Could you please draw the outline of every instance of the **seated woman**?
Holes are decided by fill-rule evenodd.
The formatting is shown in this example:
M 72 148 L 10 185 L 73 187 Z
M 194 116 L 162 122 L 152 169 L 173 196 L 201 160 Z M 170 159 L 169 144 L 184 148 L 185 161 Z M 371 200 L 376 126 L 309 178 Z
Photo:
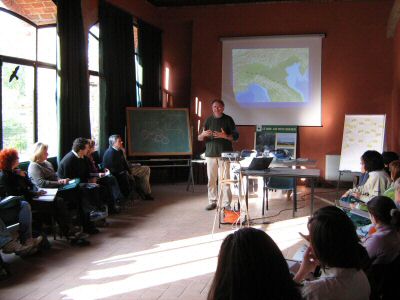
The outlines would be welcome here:
M 368 178 L 364 184 L 356 187 L 347 191 L 342 197 L 343 198 L 351 196 L 364 202 L 368 202 L 372 197 L 380 195 L 385 191 L 386 191 L 390 184 L 390 179 L 387 175 L 384 169 L 384 165 L 382 156 L 379 152 L 371 150 L 367 150 L 361 157 L 361 170 L 364 174 L 364 171 L 368 173 Z
M 396 152 L 390 151 L 385 151 L 381 153 L 383 154 L 382 155 L 384 163 L 384 168 L 388 175 L 390 176 L 390 163 L 393 161 L 399 160 L 399 156 Z
M 228 235 L 224 240 L 220 249 L 217 268 L 208 296 L 209 300 L 229 299 L 233 300 L 238 299 L 273 299 L 292 300 L 301 299 L 300 292 L 289 272 L 288 266 L 280 250 L 272 239 L 263 231 L 252 228 L 242 228 L 233 233 Z
M 328 206 L 322 208 L 315 212 L 308 222 L 310 245 L 306 251 L 300 269 L 293 279 L 299 283 L 303 283 L 302 292 L 304 299 L 345 300 L 362 300 L 369 299 L 370 293 L 370 286 L 367 277 L 362 269 L 369 263 L 368 255 L 365 249 L 360 243 L 353 224 L 346 214 L 340 209 L 334 206 Z M 317 266 L 321 267 L 322 273 L 321 277 L 310 281 L 302 281 L 309 276 L 309 274 L 315 270 Z
M 390 176 L 390 177 L 392 181 L 389 186 L 387 190 L 383 193 L 383 196 L 386 196 L 390 198 L 394 201 L 395 199 L 395 191 L 394 184 L 396 180 L 400 177 L 400 160 L 395 160 L 397 161 L 393 161 L 389 164 Z M 353 204 L 352 203 L 351 208 L 357 208 L 365 211 L 369 211 L 368 210 L 367 204 L 361 203 L 357 203 L 359 204 Z M 372 223 L 371 232 L 375 232 L 375 227 Z
M 70 179 L 60 179 L 57 174 L 54 170 L 53 165 L 47 160 L 48 156 L 48 145 L 38 142 L 33 145 L 33 154 L 28 169 L 28 174 L 32 181 L 37 187 L 46 188 L 57 188 L 62 186 L 68 183 Z
M 37 189 L 25 172 L 18 169 L 19 161 L 18 152 L 14 149 L 5 149 L 0 151 L 0 164 L 1 168 L 0 179 L 0 186 L 4 192 L 4 196 L 23 196 L 31 205 L 35 204 L 41 216 L 39 222 L 43 221 L 42 216 L 51 214 L 54 212 L 49 212 L 47 208 L 33 202 L 33 198 L 43 195 L 47 192 Z M 54 202 L 55 206 L 54 216 L 62 231 L 62 233 L 68 237 L 75 238 L 75 232 L 69 232 L 73 231 L 71 223 L 71 219 L 68 213 L 68 210 L 62 198 L 56 197 Z
M 95 179 L 96 177 L 95 182 L 104 187 L 106 191 L 106 195 L 108 206 L 111 212 L 120 212 L 120 204 L 123 200 L 124 197 L 121 192 L 117 179 L 111 174 L 109 170 L 105 169 L 105 172 L 101 172 L 93 156 L 94 152 L 96 151 L 95 147 L 95 143 L 93 140 L 89 140 L 89 149 L 86 155 L 86 159 L 88 163 L 91 177 L 92 175 Z
M 33 154 L 28 169 L 28 174 L 33 183 L 40 188 L 59 188 L 69 183 L 70 179 L 60 179 L 54 169 L 52 164 L 47 160 L 48 156 L 48 145 L 38 142 L 33 145 Z M 75 203 L 68 203 L 71 202 L 75 202 L 79 195 L 76 193 L 67 192 L 63 193 L 58 192 L 55 200 L 58 207 L 57 211 L 63 211 L 63 213 L 59 214 L 58 219 L 61 228 L 62 234 L 71 240 L 82 239 L 88 237 L 82 233 L 79 229 L 73 226 L 68 206 L 80 206 Z
M 384 196 L 378 196 L 371 199 L 367 204 L 367 205 L 371 220 L 375 227 L 376 232 L 366 238 L 363 244 L 366 248 L 369 256 L 373 264 L 386 264 L 390 263 L 400 255 L 400 235 L 399 231 L 400 227 L 400 213 L 392 199 Z
M 390 177 L 392 181 L 389 187 L 384 193 L 383 195 L 388 197 L 392 199 L 393 200 L 395 200 L 395 191 L 394 184 L 397 179 L 400 178 L 400 160 L 396 160 L 389 163 L 389 165 Z

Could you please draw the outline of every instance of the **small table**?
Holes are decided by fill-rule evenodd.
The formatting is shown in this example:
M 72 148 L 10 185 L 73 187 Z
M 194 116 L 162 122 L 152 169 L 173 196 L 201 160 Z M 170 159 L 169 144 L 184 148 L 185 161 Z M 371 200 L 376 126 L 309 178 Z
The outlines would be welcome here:
M 264 187 L 267 178 L 274 177 L 286 177 L 293 178 L 293 217 L 295 217 L 295 213 L 297 210 L 297 178 L 309 178 L 311 181 L 311 197 L 310 214 L 314 213 L 313 212 L 314 200 L 314 180 L 320 176 L 320 169 L 303 169 L 281 168 L 273 168 L 269 169 L 260 171 L 256 170 L 246 170 L 242 171 L 242 176 L 246 177 L 246 198 L 245 196 L 246 204 L 248 208 L 248 196 L 249 176 L 263 177 L 264 183 Z M 265 196 L 263 194 L 263 202 Z

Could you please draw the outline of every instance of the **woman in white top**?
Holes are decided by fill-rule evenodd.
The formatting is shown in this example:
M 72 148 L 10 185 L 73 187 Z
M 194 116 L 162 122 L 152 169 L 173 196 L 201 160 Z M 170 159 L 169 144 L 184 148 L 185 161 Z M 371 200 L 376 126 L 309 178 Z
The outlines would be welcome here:
M 361 173 L 367 172 L 369 176 L 365 184 L 356 187 L 347 191 L 342 197 L 353 196 L 358 199 L 362 200 L 364 202 L 368 202 L 372 197 L 381 195 L 387 190 L 390 185 L 391 181 L 389 177 L 384 169 L 384 163 L 382 155 L 378 152 L 373 150 L 367 150 L 361 157 Z
M 370 293 L 370 286 L 367 277 L 362 269 L 367 266 L 369 260 L 368 255 L 365 249 L 360 243 L 352 222 L 343 211 L 334 206 L 327 206 L 316 211 L 310 219 L 308 225 L 310 233 L 310 246 L 305 253 L 304 258 L 299 270 L 294 278 L 295 281 L 303 284 L 302 291 L 302 295 L 304 299 L 345 300 L 365 300 L 369 299 Z M 309 276 L 317 267 L 321 267 L 322 275 L 314 280 L 305 281 Z

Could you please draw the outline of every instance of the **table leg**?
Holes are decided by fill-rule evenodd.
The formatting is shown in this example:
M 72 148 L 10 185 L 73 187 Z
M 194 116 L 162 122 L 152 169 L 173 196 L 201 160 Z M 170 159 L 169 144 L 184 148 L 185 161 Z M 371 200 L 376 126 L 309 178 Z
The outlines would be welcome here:
M 310 215 L 314 214 L 313 213 L 314 205 L 314 178 L 311 178 L 311 196 L 310 211 Z
M 189 167 L 189 172 L 187 184 L 186 191 L 189 191 L 190 185 L 192 185 L 192 191 L 194 194 L 194 182 L 193 165 L 191 161 Z
M 297 210 L 297 181 L 295 176 L 293 179 L 293 217 L 295 217 L 295 213 Z
M 246 193 L 245 200 L 247 209 L 248 207 L 248 202 L 249 186 L 249 176 L 246 176 Z
M 262 208 L 262 214 L 264 217 L 265 211 L 265 199 L 266 183 L 265 176 L 263 176 L 263 186 L 262 190 L 263 189 Z

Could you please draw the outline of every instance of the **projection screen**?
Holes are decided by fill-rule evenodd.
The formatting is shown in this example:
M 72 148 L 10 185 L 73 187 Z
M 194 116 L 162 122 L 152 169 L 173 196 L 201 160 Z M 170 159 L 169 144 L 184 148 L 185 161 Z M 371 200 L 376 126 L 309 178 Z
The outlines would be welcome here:
M 284 36 L 251 37 L 231 38 L 222 38 L 222 89 L 221 94 L 225 104 L 225 113 L 233 117 L 237 125 L 286 125 L 309 126 L 321 126 L 321 55 L 322 39 L 324 35 Z

